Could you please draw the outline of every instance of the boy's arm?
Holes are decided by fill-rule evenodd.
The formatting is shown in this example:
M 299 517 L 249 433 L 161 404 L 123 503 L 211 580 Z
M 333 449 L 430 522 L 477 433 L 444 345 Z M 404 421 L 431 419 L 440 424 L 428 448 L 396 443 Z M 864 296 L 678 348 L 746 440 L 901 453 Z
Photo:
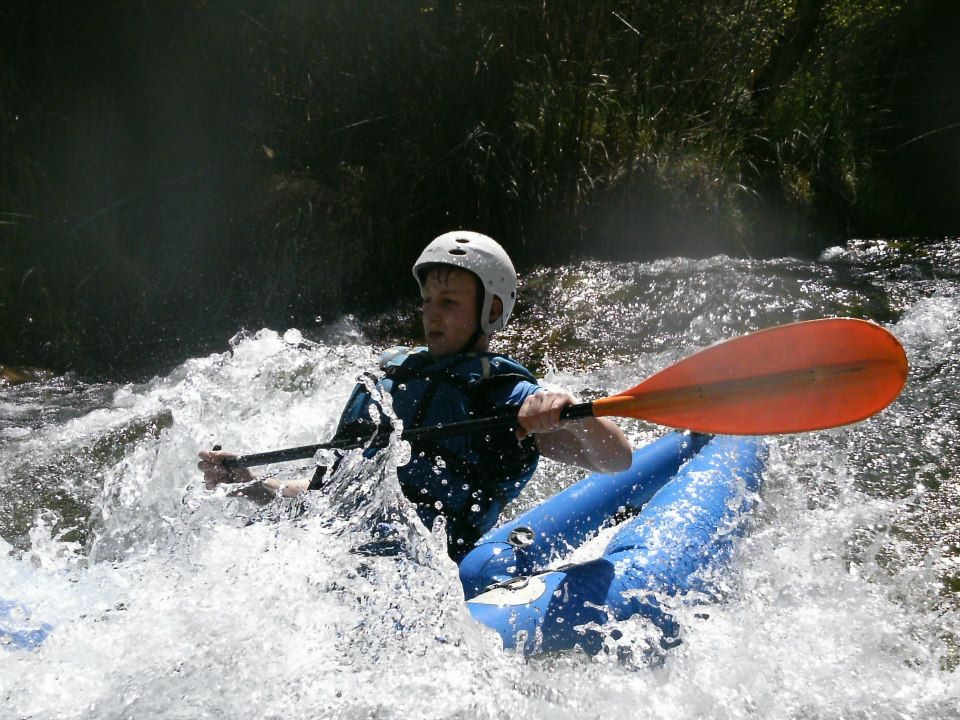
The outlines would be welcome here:
M 258 481 L 256 477 L 248 468 L 231 470 L 223 466 L 223 460 L 237 456 L 233 453 L 217 449 L 200 451 L 198 467 L 203 473 L 206 490 L 212 490 L 222 483 L 246 485 L 234 492 L 237 496 L 244 497 L 259 504 L 267 504 L 278 496 L 295 497 L 310 489 L 313 478 L 309 477 L 283 481 L 277 478 L 268 478 Z M 348 431 L 347 420 L 351 413 L 357 415 L 355 404 L 359 402 L 365 388 L 364 383 L 357 383 L 341 415 L 335 437 L 339 437 Z
M 203 472 L 206 489 L 211 490 L 221 484 L 246 484 L 246 486 L 236 491 L 236 494 L 262 504 L 266 503 L 280 495 L 284 497 L 294 497 L 307 490 L 310 484 L 310 478 L 301 478 L 294 480 L 282 481 L 278 478 L 268 478 L 260 481 L 247 469 L 230 470 L 222 465 L 226 458 L 236 457 L 235 453 L 219 450 L 199 451 L 200 461 L 197 468 Z
M 542 455 L 556 461 L 576 465 L 600 472 L 619 472 L 629 468 L 632 461 L 632 451 L 626 437 L 614 422 L 606 418 L 587 418 L 560 422 L 560 414 L 563 408 L 576 402 L 572 395 L 564 391 L 544 390 L 528 396 L 522 404 L 518 417 L 520 427 L 516 435 L 521 439 L 530 434 L 535 434 L 538 447 Z

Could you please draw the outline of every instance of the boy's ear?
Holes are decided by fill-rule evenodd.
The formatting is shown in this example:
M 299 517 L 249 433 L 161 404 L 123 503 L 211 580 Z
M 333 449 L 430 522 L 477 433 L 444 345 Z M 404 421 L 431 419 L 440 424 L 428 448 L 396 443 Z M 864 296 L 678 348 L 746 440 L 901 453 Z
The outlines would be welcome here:
M 501 299 L 494 295 L 488 319 L 488 323 L 493 323 L 501 317 L 503 313 L 503 305 Z

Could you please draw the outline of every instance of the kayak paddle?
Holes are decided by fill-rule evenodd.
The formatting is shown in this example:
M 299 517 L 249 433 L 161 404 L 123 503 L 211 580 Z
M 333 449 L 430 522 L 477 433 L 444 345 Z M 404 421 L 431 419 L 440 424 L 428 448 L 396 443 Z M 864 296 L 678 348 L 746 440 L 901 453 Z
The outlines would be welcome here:
M 666 368 L 620 394 L 566 407 L 560 417 L 566 419 L 609 416 L 629 417 L 696 432 L 735 435 L 760 435 L 793 433 L 830 428 L 858 422 L 882 410 L 898 396 L 906 381 L 909 366 L 903 348 L 892 334 L 874 323 L 850 318 L 831 318 L 783 325 L 734 338 L 706 348 Z M 381 432 L 371 437 L 338 439 L 329 442 L 231 458 L 223 462 L 228 469 L 312 458 L 318 450 L 385 446 L 391 433 Z M 511 407 L 489 417 L 403 430 L 401 438 L 407 441 L 448 436 L 516 424 L 519 407 Z

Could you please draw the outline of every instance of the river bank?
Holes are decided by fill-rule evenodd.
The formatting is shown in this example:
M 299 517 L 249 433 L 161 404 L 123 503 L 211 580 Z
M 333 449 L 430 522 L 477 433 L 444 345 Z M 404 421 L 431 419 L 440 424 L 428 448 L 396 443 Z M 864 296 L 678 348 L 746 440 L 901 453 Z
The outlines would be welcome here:
M 218 347 L 240 327 L 314 327 L 315 318 L 367 313 L 411 293 L 393 283 L 397 263 L 408 265 L 430 238 L 456 226 L 480 230 L 501 240 L 524 271 L 590 259 L 633 262 L 673 256 L 813 257 L 854 236 L 941 237 L 960 233 L 957 140 L 959 114 L 954 65 L 960 6 L 945 0 L 897 3 L 809 0 L 655 4 L 630 2 L 460 3 L 263 2 L 126 4 L 98 0 L 70 9 L 43 2 L 7 2 L 0 10 L 0 205 L 0 361 L 110 378 L 146 379 Z

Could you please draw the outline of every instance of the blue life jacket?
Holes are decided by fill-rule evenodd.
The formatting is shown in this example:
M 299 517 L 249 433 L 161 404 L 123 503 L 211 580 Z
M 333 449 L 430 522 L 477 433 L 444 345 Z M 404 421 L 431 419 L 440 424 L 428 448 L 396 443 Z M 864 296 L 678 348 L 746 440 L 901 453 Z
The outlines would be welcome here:
M 439 514 L 445 516 L 450 555 L 456 560 L 463 556 L 480 536 L 494 525 L 504 505 L 518 495 L 535 471 L 540 454 L 532 436 L 518 442 L 512 427 L 411 442 L 411 460 L 397 470 L 402 490 L 428 528 Z M 505 356 L 488 353 L 462 353 L 433 360 L 425 347 L 411 349 L 398 347 L 384 354 L 380 364 L 385 377 L 375 381 L 378 389 L 391 394 L 394 412 L 407 428 L 456 422 L 483 416 L 507 405 L 521 404 L 526 397 L 539 389 L 536 379 L 524 366 Z M 376 429 L 370 417 L 371 402 L 381 411 L 364 384 L 359 382 L 348 401 L 337 429 L 337 437 L 369 437 Z

